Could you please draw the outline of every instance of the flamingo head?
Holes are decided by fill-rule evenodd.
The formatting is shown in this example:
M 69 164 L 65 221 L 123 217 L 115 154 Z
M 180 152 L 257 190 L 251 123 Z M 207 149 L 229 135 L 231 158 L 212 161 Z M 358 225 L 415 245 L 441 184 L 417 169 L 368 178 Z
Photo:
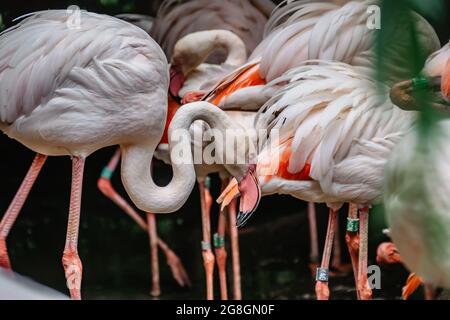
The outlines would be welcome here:
M 246 224 L 258 207 L 261 197 L 261 191 L 256 174 L 256 165 L 252 164 L 247 167 L 247 173 L 242 177 L 240 181 L 236 178 L 232 179 L 230 183 L 216 202 L 222 205 L 222 210 L 229 205 L 232 201 L 240 196 L 240 205 L 237 220 L 237 226 L 242 227 Z
M 401 260 L 400 255 L 396 247 L 393 243 L 387 242 L 380 244 L 380 245 L 377 250 L 377 257 L 376 259 L 378 264 L 383 265 L 390 265 L 397 264 L 401 263 Z
M 430 92 L 432 96 L 431 104 L 434 108 L 440 110 L 448 110 L 450 106 L 450 59 L 444 66 L 440 68 L 439 72 L 431 76 L 429 75 L 420 76 L 411 80 L 403 81 L 396 84 L 392 87 L 390 95 L 392 102 L 404 110 L 420 110 L 421 107 L 416 98 L 419 93 L 425 90 Z

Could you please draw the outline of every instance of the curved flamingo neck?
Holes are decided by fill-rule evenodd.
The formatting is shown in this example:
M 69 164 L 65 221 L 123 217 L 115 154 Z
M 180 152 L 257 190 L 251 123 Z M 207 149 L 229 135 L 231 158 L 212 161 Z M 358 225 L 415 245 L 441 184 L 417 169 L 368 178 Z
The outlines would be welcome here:
M 186 76 L 207 60 L 212 53 L 218 49 L 225 49 L 228 53 L 225 64 L 233 66 L 240 66 L 246 62 L 247 58 L 246 46 L 242 40 L 235 34 L 230 31 L 224 30 L 207 30 L 190 34 L 179 40 L 175 46 L 171 64 L 178 66 L 182 69 L 182 73 Z

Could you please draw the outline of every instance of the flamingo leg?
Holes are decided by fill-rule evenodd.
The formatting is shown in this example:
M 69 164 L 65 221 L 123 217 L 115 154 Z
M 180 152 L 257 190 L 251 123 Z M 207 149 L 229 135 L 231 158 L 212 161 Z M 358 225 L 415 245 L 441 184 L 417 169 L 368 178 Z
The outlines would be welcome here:
M 358 280 L 357 289 L 359 292 L 359 296 L 361 300 L 370 300 L 372 297 L 372 291 L 369 285 L 367 276 L 368 254 L 368 234 L 369 212 L 369 208 L 363 208 L 360 213 L 360 238 L 359 253 L 358 276 Z
M 161 239 L 159 237 L 158 241 L 158 245 L 165 255 L 167 259 L 167 263 L 171 269 L 172 275 L 177 282 L 181 287 L 191 287 L 191 282 L 189 277 L 182 263 L 180 258 L 176 255 L 174 251 L 170 249 L 168 245 Z
M 37 154 L 34 159 L 22 183 L 9 207 L 0 223 L 0 267 L 11 271 L 11 266 L 6 244 L 6 240 L 31 190 L 42 168 L 46 161 L 47 156 L 41 154 Z
M 159 297 L 161 295 L 160 282 L 159 264 L 158 251 L 158 239 L 156 222 L 156 218 L 154 214 L 147 213 L 148 228 L 148 232 L 150 241 L 151 260 L 152 280 L 152 285 L 151 296 L 155 297 Z
M 121 151 L 118 149 L 109 163 L 102 173 L 102 175 L 98 181 L 98 187 L 102 193 L 112 201 L 120 208 L 140 226 L 143 231 L 147 232 L 149 231 L 147 223 L 138 213 L 114 188 L 111 183 L 111 178 L 118 166 L 121 156 Z M 167 259 L 167 263 L 171 269 L 172 275 L 177 282 L 182 287 L 191 286 L 190 280 L 180 258 L 169 247 L 163 240 L 157 237 L 157 243 L 159 247 L 163 252 Z
M 308 206 L 308 220 L 309 224 L 310 244 L 310 263 L 309 265 L 314 278 L 319 264 L 319 248 L 318 241 L 317 226 L 316 215 L 315 204 L 309 201 Z
M 341 253 L 339 233 L 339 225 L 340 224 L 336 223 L 335 234 L 333 247 L 332 266 L 337 270 L 339 270 L 342 266 L 341 257 Z
M 424 284 L 424 290 L 425 300 L 436 300 L 437 298 L 437 293 L 436 288 L 432 285 L 428 284 Z
M 226 211 L 219 213 L 218 230 L 214 237 L 214 241 L 215 253 L 219 276 L 220 284 L 221 300 L 228 300 L 227 277 L 226 273 L 227 253 L 225 245 L 225 238 L 227 222 L 227 216 Z M 228 183 L 227 179 L 222 179 L 222 191 L 225 189 Z
M 337 219 L 337 211 L 330 209 L 327 233 L 323 255 L 322 259 L 321 266 L 317 271 L 316 278 L 316 295 L 318 300 L 328 300 L 330 295 L 328 283 L 329 277 L 329 268 L 331 257 L 336 227 Z
M 349 253 L 351 260 L 355 281 L 356 288 L 358 284 L 358 271 L 359 249 L 359 228 L 358 209 L 356 205 L 350 203 L 349 208 L 347 228 L 346 237 L 346 242 Z M 360 299 L 359 295 L 359 291 L 357 290 L 358 299 Z
M 211 238 L 211 233 L 210 212 L 212 204 L 212 198 L 209 190 L 207 181 L 200 181 L 199 184 L 201 200 L 202 218 L 202 226 L 203 236 L 202 247 L 202 251 L 204 266 L 206 274 L 206 282 L 207 300 L 214 300 L 213 282 L 214 270 L 215 259 L 214 255 L 212 251 Z
M 332 262 L 331 264 L 334 270 L 336 270 L 338 275 L 341 274 L 346 274 L 352 269 L 352 265 L 344 264 L 342 262 L 342 251 L 341 246 L 339 224 L 339 219 L 336 224 L 335 234 L 333 247 L 333 251 Z
M 72 171 L 72 180 L 69 215 L 66 242 L 62 260 L 68 287 L 72 300 L 81 300 L 82 265 L 81 261 L 78 254 L 78 246 L 79 228 L 83 178 L 85 159 L 78 157 L 74 157 L 72 161 L 73 162 Z
M 231 244 L 232 255 L 233 277 L 233 284 L 234 300 L 242 300 L 241 281 L 240 259 L 239 244 L 239 237 L 237 225 L 237 201 L 235 198 L 230 204 L 228 208 L 228 212 L 230 232 Z
M 225 236 L 227 220 L 226 212 L 219 213 L 218 232 L 214 236 L 214 243 L 216 259 L 219 274 L 220 284 L 221 300 L 228 300 L 227 279 L 226 271 L 227 253 L 225 246 Z

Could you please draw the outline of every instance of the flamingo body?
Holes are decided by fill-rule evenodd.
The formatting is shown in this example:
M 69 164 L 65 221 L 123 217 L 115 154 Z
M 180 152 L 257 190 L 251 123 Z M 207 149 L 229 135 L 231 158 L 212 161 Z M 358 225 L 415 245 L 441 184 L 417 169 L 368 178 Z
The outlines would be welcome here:
M 438 124 L 433 131 L 433 136 L 425 143 L 417 129 L 413 131 L 401 142 L 392 155 L 386 170 L 386 179 L 384 201 L 392 238 L 401 254 L 402 262 L 411 270 L 415 272 L 427 283 L 439 287 L 450 288 L 450 248 L 448 244 L 450 240 L 450 202 L 448 196 L 450 189 L 449 161 L 450 157 L 450 149 L 448 143 L 450 136 L 450 122 L 446 120 Z
M 65 11 L 56 10 L 36 13 L 0 36 L 0 45 L 3 49 L 0 55 L 0 114 L 1 128 L 8 136 L 19 141 L 36 152 L 53 156 L 67 155 L 86 157 L 95 151 L 106 146 L 129 143 L 133 141 L 151 139 L 159 140 L 163 132 L 167 110 L 167 90 L 169 81 L 166 58 L 157 44 L 142 30 L 118 19 L 86 12 L 81 13 L 81 29 L 70 29 L 67 24 L 68 16 Z

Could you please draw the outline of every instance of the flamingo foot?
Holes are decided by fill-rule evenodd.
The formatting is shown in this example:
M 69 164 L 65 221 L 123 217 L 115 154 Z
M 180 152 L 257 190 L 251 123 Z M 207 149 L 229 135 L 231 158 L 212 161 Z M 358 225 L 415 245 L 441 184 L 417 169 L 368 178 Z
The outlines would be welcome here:
M 317 300 L 329 300 L 330 294 L 329 285 L 328 287 L 328 282 L 317 281 L 316 283 L 315 290 L 317 298 Z
M 358 284 L 358 289 L 360 300 L 371 300 L 372 298 L 372 290 L 369 285 L 368 283 L 367 276 L 362 276 Z
M 180 258 L 171 250 L 169 249 L 165 254 L 167 259 L 167 263 L 171 270 L 172 274 L 173 277 L 180 287 L 189 287 L 189 289 L 192 285 L 189 277 Z
M 6 269 L 7 270 L 11 270 L 11 265 L 10 260 L 8 254 L 6 243 L 5 239 L 0 239 L 0 268 Z
M 150 293 L 151 297 L 155 298 L 159 298 L 161 295 L 161 290 L 159 286 L 160 285 L 154 285 Z
M 64 253 L 62 260 L 65 272 L 65 276 L 67 281 L 67 286 L 70 292 L 70 297 L 71 295 L 72 300 L 81 300 L 81 291 L 82 269 L 82 264 L 80 259 L 77 253 L 73 251 L 69 251 Z
M 213 283 L 214 269 L 215 259 L 214 255 L 211 250 L 204 250 L 202 254 L 203 258 L 204 266 L 206 274 L 207 290 L 207 300 L 213 300 L 214 298 L 213 287 Z

